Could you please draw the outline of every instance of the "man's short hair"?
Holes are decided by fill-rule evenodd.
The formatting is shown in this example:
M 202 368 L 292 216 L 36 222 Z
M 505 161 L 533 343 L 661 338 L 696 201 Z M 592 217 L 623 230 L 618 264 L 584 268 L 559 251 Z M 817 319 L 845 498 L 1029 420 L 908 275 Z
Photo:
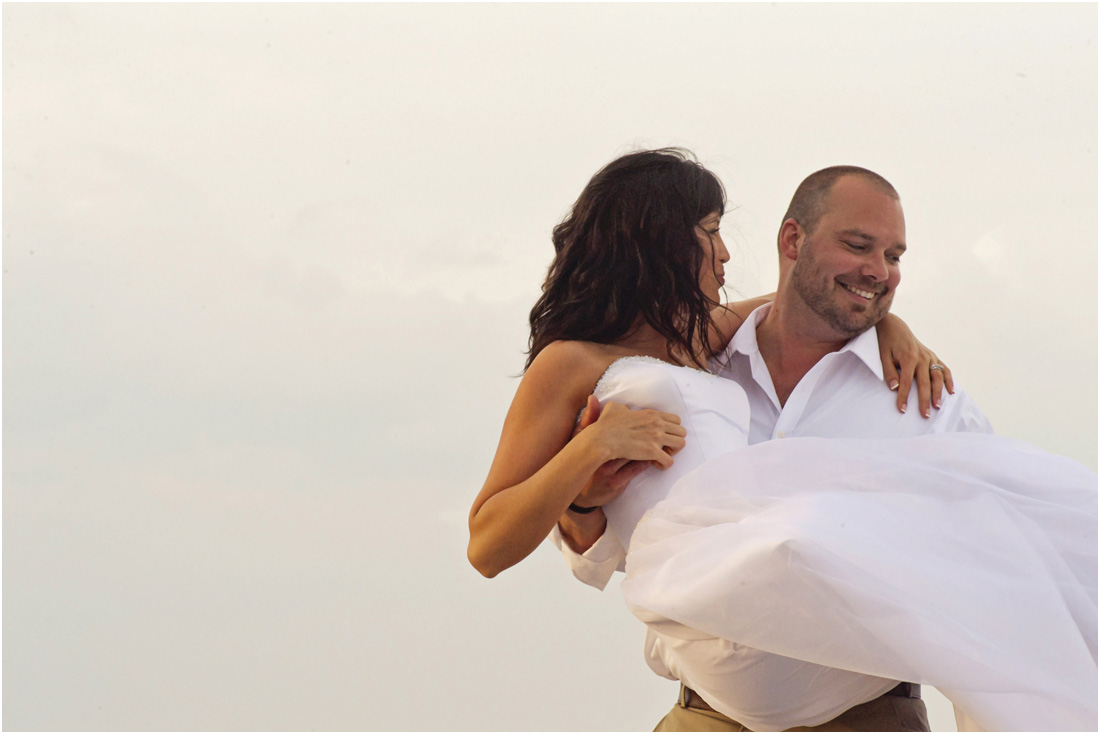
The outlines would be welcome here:
M 870 182 L 884 193 L 896 200 L 900 198 L 893 186 L 882 176 L 867 169 L 855 166 L 842 165 L 825 168 L 810 175 L 799 185 L 782 220 L 793 219 L 810 235 L 826 211 L 829 192 L 837 180 L 844 176 L 852 175 L 859 176 Z

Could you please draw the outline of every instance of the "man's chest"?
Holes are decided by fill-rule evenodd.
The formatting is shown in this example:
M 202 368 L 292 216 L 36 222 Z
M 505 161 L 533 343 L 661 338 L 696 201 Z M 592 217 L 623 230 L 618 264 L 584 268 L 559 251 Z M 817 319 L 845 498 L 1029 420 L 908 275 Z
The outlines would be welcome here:
M 739 383 L 747 394 L 750 406 L 749 443 L 797 437 L 838 438 L 896 438 L 921 435 L 932 431 L 931 425 L 916 415 L 901 414 L 896 407 L 896 394 L 889 390 L 883 382 L 861 365 L 853 365 L 847 370 L 825 370 L 807 375 L 793 387 L 782 403 L 770 381 L 758 379 L 747 364 L 733 366 L 722 374 Z

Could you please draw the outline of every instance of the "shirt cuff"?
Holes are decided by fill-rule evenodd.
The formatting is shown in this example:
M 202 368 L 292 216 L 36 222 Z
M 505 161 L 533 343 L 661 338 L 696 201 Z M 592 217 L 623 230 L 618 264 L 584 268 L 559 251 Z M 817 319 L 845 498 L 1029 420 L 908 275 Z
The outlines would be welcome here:
M 566 564 L 577 579 L 602 591 L 616 570 L 621 571 L 625 570 L 626 553 L 617 537 L 610 527 L 606 528 L 602 536 L 584 554 L 577 554 L 564 540 L 559 527 L 555 525 L 549 537 L 563 554 Z

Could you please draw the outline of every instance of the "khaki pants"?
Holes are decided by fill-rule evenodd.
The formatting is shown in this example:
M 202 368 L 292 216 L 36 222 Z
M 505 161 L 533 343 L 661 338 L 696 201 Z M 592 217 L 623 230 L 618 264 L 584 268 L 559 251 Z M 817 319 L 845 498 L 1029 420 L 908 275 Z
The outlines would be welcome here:
M 854 707 L 829 722 L 813 727 L 796 727 L 786 731 L 882 731 L 887 732 L 930 731 L 925 704 L 921 699 L 890 695 L 883 695 L 876 699 Z M 752 731 L 719 713 L 686 708 L 677 704 L 658 724 L 654 731 L 663 732 L 737 732 Z

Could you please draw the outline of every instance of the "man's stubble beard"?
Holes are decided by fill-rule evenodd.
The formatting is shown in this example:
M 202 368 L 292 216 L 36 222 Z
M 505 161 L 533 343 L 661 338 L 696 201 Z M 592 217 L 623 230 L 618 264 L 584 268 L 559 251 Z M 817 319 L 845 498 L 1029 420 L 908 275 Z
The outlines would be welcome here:
M 839 334 L 851 339 L 861 334 L 878 323 L 889 311 L 893 294 L 890 290 L 878 296 L 860 311 L 855 304 L 839 304 L 836 298 L 837 283 L 834 279 L 823 276 L 808 241 L 804 244 L 791 271 L 791 286 L 811 311 L 820 317 Z M 877 292 L 880 286 L 872 282 L 853 285 Z

